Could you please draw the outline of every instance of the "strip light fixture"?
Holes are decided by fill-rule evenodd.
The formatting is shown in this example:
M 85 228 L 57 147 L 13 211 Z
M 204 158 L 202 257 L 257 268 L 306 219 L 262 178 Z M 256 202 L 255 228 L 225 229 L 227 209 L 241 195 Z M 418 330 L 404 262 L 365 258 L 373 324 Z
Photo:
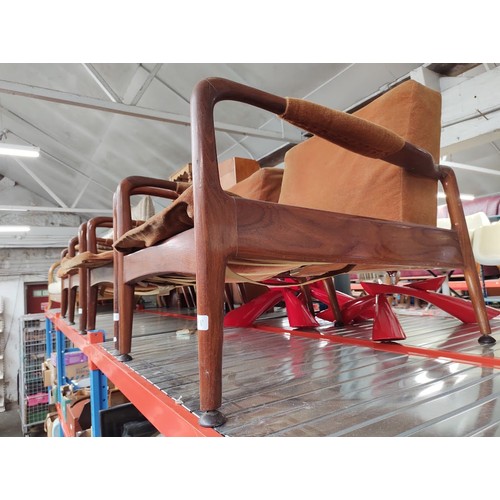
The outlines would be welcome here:
M 25 157 L 40 157 L 40 147 L 31 146 L 19 145 L 4 143 L 0 142 L 0 155 L 20 156 Z

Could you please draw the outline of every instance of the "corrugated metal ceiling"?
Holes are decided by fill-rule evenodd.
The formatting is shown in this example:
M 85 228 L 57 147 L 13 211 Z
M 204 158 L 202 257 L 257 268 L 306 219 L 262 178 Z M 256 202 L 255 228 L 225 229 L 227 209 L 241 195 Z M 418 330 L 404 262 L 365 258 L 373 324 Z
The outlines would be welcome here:
M 96 64 L 66 63 L 23 64 L 0 64 L 0 130 L 7 130 L 7 142 L 38 145 L 42 152 L 39 159 L 17 159 L 0 156 L 0 174 L 15 182 L 15 186 L 3 189 L 1 206 L 39 206 L 89 211 L 111 210 L 113 192 L 121 179 L 129 175 L 142 175 L 166 178 L 190 161 L 190 130 L 186 123 L 180 125 L 165 121 L 172 117 L 189 118 L 189 102 L 192 89 L 200 79 L 211 76 L 221 76 L 280 95 L 305 98 L 337 109 L 348 110 L 397 81 L 410 76 L 425 80 L 429 84 L 448 89 L 486 74 L 489 81 L 500 76 L 500 69 L 494 64 L 457 65 L 410 63 L 364 64 L 360 63 L 288 64 L 263 63 L 249 64 L 192 63 Z M 263 136 L 267 131 L 282 131 L 280 122 L 267 113 L 235 103 L 224 103 L 216 108 L 216 119 L 231 131 L 220 131 L 217 136 L 220 159 L 235 156 L 251 157 L 259 160 L 284 146 L 289 140 L 246 135 L 235 132 L 236 126 L 248 128 Z M 448 161 L 498 170 L 499 145 L 492 140 L 473 142 L 460 151 L 447 156 Z M 462 190 L 477 195 L 500 191 L 500 177 L 494 174 L 480 174 L 459 168 L 457 172 Z M 486 109 L 481 109 L 481 99 L 477 99 L 475 117 L 492 117 L 495 111 L 489 101 Z M 448 103 L 447 112 L 461 113 L 462 102 Z M 122 113 L 140 113 L 147 117 L 128 116 L 113 111 L 118 109 Z M 289 137 L 293 132 L 285 128 L 284 135 Z M 460 70 L 459 76 L 449 76 Z M 104 110 L 94 109 L 101 104 Z M 462 99 L 473 99 L 469 94 Z

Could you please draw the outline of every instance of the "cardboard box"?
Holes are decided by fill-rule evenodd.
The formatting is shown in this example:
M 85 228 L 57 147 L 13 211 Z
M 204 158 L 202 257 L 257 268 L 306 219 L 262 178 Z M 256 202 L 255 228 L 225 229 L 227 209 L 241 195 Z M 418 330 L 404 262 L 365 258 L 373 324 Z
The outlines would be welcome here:
M 46 433 L 48 438 L 49 437 L 54 437 L 53 434 L 53 428 L 55 420 L 59 417 L 57 412 L 51 412 L 53 413 L 48 413 L 46 418 L 44 422 L 44 430 Z
M 80 389 L 73 391 L 72 387 L 68 384 L 61 386 L 60 390 L 61 394 L 61 410 L 64 420 L 67 421 L 68 416 L 67 407 L 74 402 L 84 398 L 90 398 L 90 389 Z
M 89 378 L 89 368 L 87 362 L 81 362 L 83 363 L 78 363 L 65 366 L 65 374 L 68 379 L 75 382 L 80 382 L 84 379 Z
M 85 379 L 89 379 L 89 373 L 88 362 L 83 362 L 70 364 L 65 366 L 65 374 L 68 379 L 76 383 L 82 382 Z M 43 382 L 45 387 L 53 386 L 57 386 L 57 368 L 49 358 L 42 363 L 42 372 Z
M 75 437 L 79 433 L 91 427 L 90 408 L 90 396 L 84 396 L 78 397 L 66 405 L 66 423 L 70 437 Z
M 119 389 L 113 388 L 114 389 L 109 389 L 108 394 L 108 408 L 131 402 L 123 395 L 123 394 Z
M 56 369 L 52 364 L 50 360 L 45 360 L 42 364 L 42 375 L 44 387 L 54 386 L 56 382 Z

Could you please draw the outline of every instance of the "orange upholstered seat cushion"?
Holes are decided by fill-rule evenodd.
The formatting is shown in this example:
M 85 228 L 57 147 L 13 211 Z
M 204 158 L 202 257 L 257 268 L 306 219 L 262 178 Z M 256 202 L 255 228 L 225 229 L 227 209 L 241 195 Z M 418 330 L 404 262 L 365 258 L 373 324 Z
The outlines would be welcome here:
M 437 201 L 437 184 L 435 180 L 417 177 L 396 166 L 379 159 L 368 158 L 352 152 L 318 137 L 313 137 L 289 150 L 285 157 L 285 167 L 279 203 L 390 220 L 436 225 Z M 387 128 L 404 138 L 408 142 L 431 153 L 437 163 L 439 157 L 441 117 L 441 94 L 414 81 L 409 80 L 390 90 L 355 113 L 355 115 Z

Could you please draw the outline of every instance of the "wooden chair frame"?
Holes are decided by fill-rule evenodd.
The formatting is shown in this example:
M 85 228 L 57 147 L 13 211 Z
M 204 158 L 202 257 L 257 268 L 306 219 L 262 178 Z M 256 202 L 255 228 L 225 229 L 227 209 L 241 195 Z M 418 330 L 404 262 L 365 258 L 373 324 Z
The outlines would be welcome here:
M 213 107 L 220 101 L 229 100 L 242 102 L 282 116 L 287 109 L 287 99 L 217 77 L 199 82 L 193 92 L 191 102 L 192 154 L 194 197 L 194 228 L 179 234 L 157 245 L 128 254 L 116 253 L 115 267 L 119 289 L 120 331 L 119 349 L 123 356 L 130 354 L 131 340 L 127 332 L 131 319 L 123 317 L 128 313 L 134 283 L 147 276 L 174 273 L 196 277 L 200 390 L 201 425 L 214 427 L 222 424 L 226 419 L 219 409 L 222 403 L 222 359 L 225 274 L 228 261 L 247 260 L 276 260 L 278 255 L 285 261 L 320 263 L 345 263 L 389 270 L 400 268 L 463 268 L 481 334 L 478 341 L 482 344 L 494 343 L 477 273 L 455 176 L 451 168 L 434 164 L 431 154 L 405 141 L 401 150 L 383 159 L 416 175 L 439 180 L 445 192 L 453 230 L 402 222 L 397 222 L 232 197 L 222 190 L 219 179 Z M 115 209 L 117 237 L 129 230 L 120 218 L 127 198 L 117 192 Z M 315 116 L 308 122 L 299 125 L 303 129 L 321 137 L 321 129 L 331 125 L 318 122 Z M 323 138 L 336 142 L 329 134 Z

